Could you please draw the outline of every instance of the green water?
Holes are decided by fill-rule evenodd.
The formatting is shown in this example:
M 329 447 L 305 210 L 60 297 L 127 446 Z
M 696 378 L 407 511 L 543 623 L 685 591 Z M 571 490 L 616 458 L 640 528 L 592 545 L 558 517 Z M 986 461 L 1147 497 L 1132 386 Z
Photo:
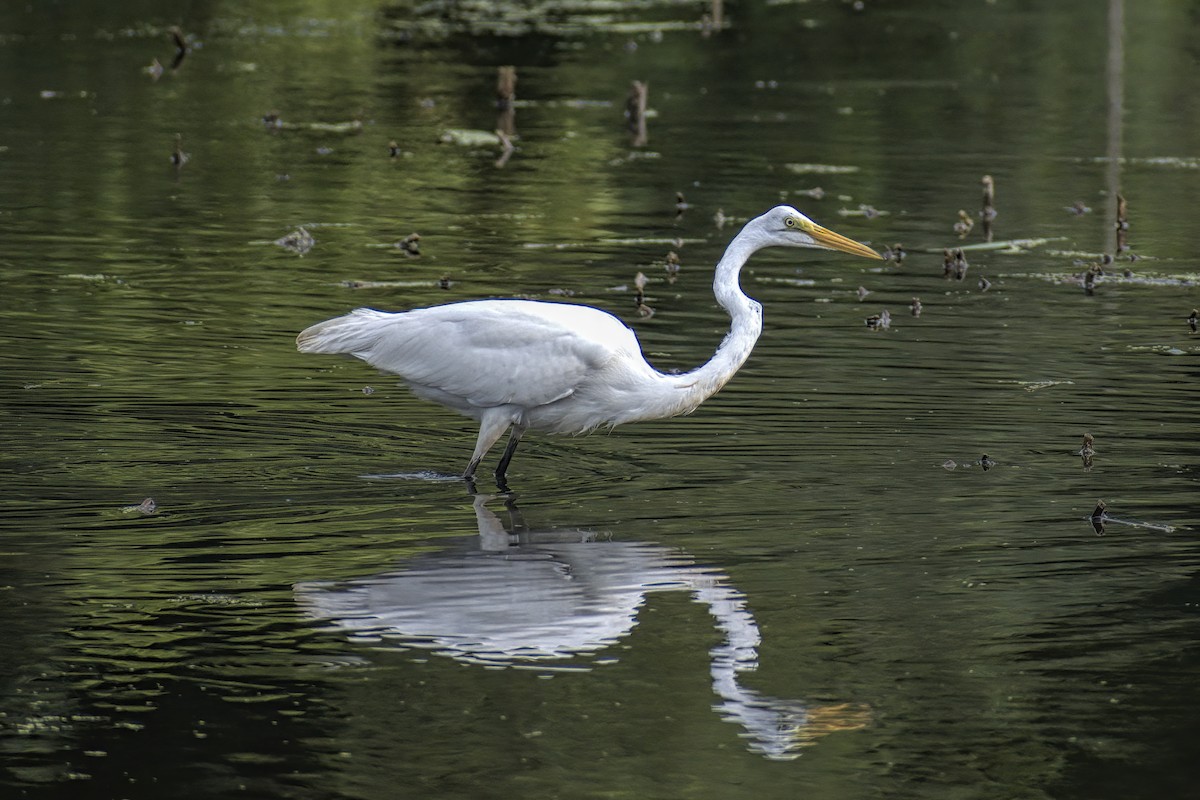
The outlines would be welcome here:
M 0 12 L 0 637 L 0 785 L 6 798 L 502 798 L 1163 798 L 1195 794 L 1200 620 L 1197 381 L 1200 345 L 1185 319 L 1200 302 L 1193 232 L 1200 118 L 1196 10 L 1187 3 L 813 3 L 729 3 L 724 31 L 702 35 L 703 3 L 559 4 L 526 18 L 509 6 L 338 3 L 19 5 Z M 908 250 L 900 264 L 820 252 L 766 251 L 750 262 L 742 286 L 765 306 L 766 330 L 746 368 L 694 415 L 571 439 L 527 435 L 509 473 L 516 510 L 454 481 L 475 443 L 473 423 L 420 401 L 363 363 L 295 353 L 298 330 L 361 305 L 394 309 L 499 295 L 596 304 L 629 322 L 660 369 L 688 369 L 709 357 L 728 325 L 710 292 L 711 268 L 740 223 L 783 200 L 851 238 Z M 496 67 L 518 67 L 515 152 L 439 142 L 447 129 L 494 130 Z M 1047 240 L 1017 252 L 985 249 L 981 221 L 961 241 L 952 229 L 959 209 L 978 213 L 983 174 L 996 178 L 994 240 Z M 1127 197 L 1130 249 L 1086 293 L 1077 276 L 1113 246 L 1117 191 Z M 633 146 L 622 112 L 631 80 L 650 82 L 648 143 Z M 944 280 L 942 248 L 968 245 L 966 279 Z M 303 257 L 273 243 L 303 225 L 316 242 Z M 631 284 L 641 270 L 654 316 L 637 314 Z M 173 71 L 172 24 L 187 34 L 191 50 Z M 1112 516 L 1099 536 L 1087 519 L 1100 498 Z M 393 243 L 419 231 L 422 255 L 408 258 Z M 892 327 L 872 332 L 863 321 L 887 309 Z M 683 265 L 671 284 L 662 264 L 673 249 Z M 1078 454 L 1085 431 L 1096 437 L 1090 467 Z M 188 161 L 171 164 L 177 133 Z

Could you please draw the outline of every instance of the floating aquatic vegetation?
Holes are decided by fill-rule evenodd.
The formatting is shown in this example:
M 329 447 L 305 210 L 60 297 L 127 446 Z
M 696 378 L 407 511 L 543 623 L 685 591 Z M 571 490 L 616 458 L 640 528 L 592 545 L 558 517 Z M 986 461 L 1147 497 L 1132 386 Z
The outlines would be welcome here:
M 999 251 L 1005 254 L 1021 254 L 1054 241 L 1063 241 L 1068 237 L 1047 237 L 1043 238 L 1029 238 L 977 243 L 968 245 L 956 246 L 956 248 L 966 252 L 983 251 Z M 921 252 L 934 253 L 942 252 L 944 248 L 926 248 Z
M 779 277 L 755 275 L 753 277 L 756 283 L 774 283 L 795 286 L 813 286 L 817 283 L 814 279 L 800 278 Z
M 1111 516 L 1108 512 L 1108 505 L 1104 500 L 1099 500 L 1088 518 L 1096 534 L 1100 535 L 1104 533 L 1107 525 L 1112 524 L 1167 533 L 1172 533 L 1177 530 L 1176 526 L 1165 524 L 1123 519 Z
M 170 158 L 172 164 L 178 169 L 185 165 L 190 159 L 190 155 L 183 151 L 182 138 L 182 134 L 176 133 L 175 140 L 174 149 Z
M 1093 275 L 1092 280 L 1093 284 L 1100 282 L 1131 286 L 1154 287 L 1189 287 L 1200 284 L 1200 273 L 1185 273 L 1173 275 L 1165 275 L 1150 273 L 1132 274 L 1106 273 L 1101 276 Z M 1081 272 L 1039 272 L 1003 273 L 996 276 L 1007 278 L 1029 278 L 1046 281 L 1058 285 L 1084 286 L 1090 271 Z
M 1014 384 L 1029 392 L 1060 385 L 1074 385 L 1074 381 L 1063 379 L 1064 380 L 1052 379 L 1045 379 L 1043 380 L 1000 380 L 999 383 Z
M 855 209 L 840 208 L 837 213 L 841 216 L 846 217 L 862 217 L 867 219 L 871 219 L 889 214 L 889 212 L 877 210 L 871 205 L 861 204 Z
M 958 209 L 958 220 L 954 223 L 953 228 L 954 232 L 962 239 L 966 237 L 974 227 L 974 219 L 963 209 Z
M 421 255 L 420 250 L 420 236 L 417 232 L 413 232 L 399 241 L 394 245 L 405 254 L 410 257 L 418 257 Z
M 1180 169 L 1200 169 L 1200 157 L 1185 157 L 1163 156 L 1161 157 L 1152 157 L 1116 158 L 1116 162 L 1122 165 L 1143 166 L 1157 166 Z M 1082 163 L 1109 163 L 1115 160 L 1109 157 L 1096 157 L 1089 159 L 1077 159 Z
M 1126 350 L 1130 352 L 1150 352 L 1174 356 L 1185 355 L 1191 352 L 1200 352 L 1200 348 L 1191 348 L 1185 350 L 1175 346 L 1162 344 L 1164 345 L 1127 345 Z
M 157 509 L 157 502 L 151 497 L 146 497 L 140 504 L 125 506 L 120 510 L 124 513 L 139 513 L 145 515 L 151 515 L 156 513 Z
M 890 329 L 891 316 L 889 311 L 885 309 L 880 314 L 868 316 L 865 321 L 866 327 L 871 330 L 875 331 L 886 330 Z
M 861 169 L 857 166 L 843 165 L 837 165 L 814 163 L 788 163 L 784 165 L 786 169 L 796 174 L 846 174 L 858 172 Z
M 564 249 L 593 247 L 598 245 L 605 246 L 613 246 L 668 245 L 677 247 L 685 244 L 706 243 L 707 239 L 699 238 L 671 238 L 649 237 L 635 237 L 631 238 L 604 238 L 592 241 L 551 243 L 541 242 L 523 242 L 522 247 L 529 249 Z
M 294 231 L 274 241 L 274 244 L 284 248 L 302 256 L 308 252 L 315 244 L 315 238 L 303 227 L 299 227 Z
M 496 2 L 467 2 L 447 0 L 434 0 L 420 4 L 403 19 L 391 20 L 391 29 L 381 35 L 407 39 L 420 38 L 441 39 L 460 34 L 517 37 L 536 35 L 559 37 L 601 34 L 626 35 L 649 34 L 651 42 L 660 41 L 663 33 L 670 31 L 697 31 L 710 33 L 717 26 L 724 26 L 724 22 L 693 15 L 693 4 L 632 2 L 617 2 L 613 0 L 546 0 L 534 3 Z M 640 18 L 648 9 L 675 5 L 687 18 L 649 20 Z
M 492 147 L 502 145 L 502 140 L 498 132 L 470 129 L 445 129 L 439 137 L 439 142 L 466 147 Z
M 347 134 L 361 132 L 364 126 L 363 120 L 358 119 L 340 122 L 291 122 L 280 120 L 276 127 L 285 130 L 303 130 L 324 133 Z
M 1089 471 L 1093 465 L 1093 461 L 1096 451 L 1093 446 L 1094 444 L 1094 436 L 1090 433 L 1084 433 L 1082 447 L 1077 453 L 1081 458 L 1083 466 L 1085 471 Z
M 440 281 L 421 280 L 397 281 L 346 280 L 335 284 L 344 288 L 357 289 L 400 288 L 425 287 L 439 286 L 443 288 L 448 288 L 449 282 L 443 287 Z

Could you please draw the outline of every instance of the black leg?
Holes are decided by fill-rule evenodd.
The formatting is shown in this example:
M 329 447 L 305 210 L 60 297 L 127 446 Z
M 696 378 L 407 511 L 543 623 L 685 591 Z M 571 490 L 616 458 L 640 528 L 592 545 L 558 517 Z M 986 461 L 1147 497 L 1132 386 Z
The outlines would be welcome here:
M 507 445 L 495 471 L 495 475 L 498 482 L 503 482 L 509 465 L 512 459 L 516 449 L 526 428 L 514 425 L 511 430 Z

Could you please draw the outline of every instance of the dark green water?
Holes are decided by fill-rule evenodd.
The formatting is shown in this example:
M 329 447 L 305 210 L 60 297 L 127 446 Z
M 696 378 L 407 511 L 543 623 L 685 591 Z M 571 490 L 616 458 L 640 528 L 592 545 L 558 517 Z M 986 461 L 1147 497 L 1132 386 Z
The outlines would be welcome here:
M 1152 798 L 1196 796 L 1200 739 L 1199 344 L 1185 320 L 1199 301 L 1193 210 L 1200 188 L 1200 11 L 1190 3 L 849 3 L 730 3 L 726 30 L 704 37 L 695 25 L 707 4 L 558 5 L 530 18 L 471 4 L 227 3 L 13 6 L 0 12 L 0 673 L 0 794 L 27 798 L 502 798 Z M 909 251 L 899 265 L 809 251 L 763 252 L 749 266 L 742 285 L 766 307 L 766 331 L 746 368 L 694 415 L 575 439 L 528 435 L 510 473 L 518 510 L 474 500 L 456 479 L 474 444 L 473 423 L 423 403 L 361 363 L 295 353 L 299 329 L 362 304 L 391 309 L 494 296 L 569 297 L 627 319 L 657 366 L 684 369 L 706 360 L 727 329 L 709 289 L 711 267 L 740 222 L 783 200 L 852 238 Z M 962 241 L 952 230 L 959 208 L 977 214 L 983 174 L 996 178 L 995 240 L 1047 239 L 1019 252 L 971 249 L 966 280 L 943 280 L 942 248 L 984 244 L 980 221 Z M 517 65 L 516 152 L 438 142 L 447 129 L 494 129 L 496 67 Z M 1128 198 L 1131 251 L 1085 292 L 1076 276 L 1113 245 L 1116 191 Z M 648 143 L 633 147 L 621 111 L 632 79 L 650 81 Z M 302 257 L 272 243 L 302 225 L 317 241 Z M 653 318 L 636 314 L 630 284 L 645 271 Z M 171 24 L 188 34 L 192 50 L 174 71 Z M 1098 536 L 1087 518 L 1101 497 L 1113 518 Z M 412 231 L 422 235 L 419 259 L 392 246 Z M 1096 437 L 1090 469 L 1077 454 L 1085 431 Z M 863 320 L 887 309 L 892 328 L 871 332 Z M 667 251 L 682 258 L 677 282 L 664 281 Z M 177 132 L 189 161 L 171 165 Z

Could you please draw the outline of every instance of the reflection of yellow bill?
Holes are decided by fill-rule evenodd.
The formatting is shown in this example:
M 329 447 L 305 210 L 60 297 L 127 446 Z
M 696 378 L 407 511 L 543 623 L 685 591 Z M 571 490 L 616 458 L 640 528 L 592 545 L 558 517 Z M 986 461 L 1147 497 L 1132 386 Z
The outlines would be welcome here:
M 806 724 L 795 733 L 796 744 L 802 746 L 811 744 L 817 739 L 832 732 L 858 730 L 864 728 L 870 723 L 872 717 L 870 707 L 863 704 L 848 703 L 834 705 L 818 706 L 808 709 Z
M 806 231 L 814 240 L 816 244 L 821 247 L 873 259 L 882 260 L 881 256 L 871 248 L 865 245 L 834 232 L 819 225 L 813 223 Z

